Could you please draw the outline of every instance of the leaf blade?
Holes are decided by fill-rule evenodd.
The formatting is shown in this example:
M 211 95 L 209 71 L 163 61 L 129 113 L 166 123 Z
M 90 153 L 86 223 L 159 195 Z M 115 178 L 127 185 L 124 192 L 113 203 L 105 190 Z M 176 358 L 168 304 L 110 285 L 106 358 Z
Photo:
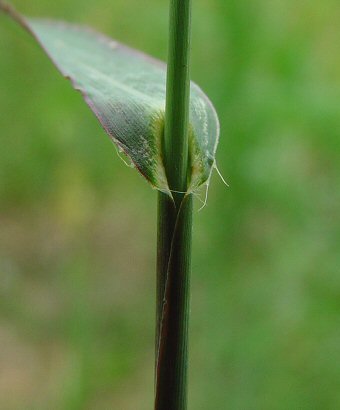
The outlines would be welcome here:
M 166 87 L 166 64 L 128 47 L 88 28 L 67 23 L 43 19 L 25 18 L 9 6 L 5 6 L 0 0 L 0 9 L 8 13 L 32 35 L 62 74 L 71 81 L 74 88 L 79 91 L 111 139 L 131 160 L 142 175 L 156 188 L 171 195 L 167 182 L 163 161 L 162 148 Z M 191 167 L 189 191 L 195 189 L 208 180 L 213 168 L 219 135 L 219 126 L 216 112 L 208 98 L 196 84 L 191 83 L 190 124 L 190 163 Z

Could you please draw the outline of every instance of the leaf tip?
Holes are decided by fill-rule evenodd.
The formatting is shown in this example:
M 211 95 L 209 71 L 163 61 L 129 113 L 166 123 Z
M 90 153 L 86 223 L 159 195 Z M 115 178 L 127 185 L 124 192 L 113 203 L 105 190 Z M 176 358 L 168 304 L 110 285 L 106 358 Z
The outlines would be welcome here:
M 2 0 L 0 0 L 0 12 L 2 12 L 10 17 L 17 22 L 26 30 L 30 32 L 30 30 L 25 20 L 15 8 L 9 3 L 5 2 Z
M 4 13 L 9 15 L 13 17 L 18 15 L 18 14 L 14 7 L 10 4 L 1 0 L 0 1 L 0 10 Z

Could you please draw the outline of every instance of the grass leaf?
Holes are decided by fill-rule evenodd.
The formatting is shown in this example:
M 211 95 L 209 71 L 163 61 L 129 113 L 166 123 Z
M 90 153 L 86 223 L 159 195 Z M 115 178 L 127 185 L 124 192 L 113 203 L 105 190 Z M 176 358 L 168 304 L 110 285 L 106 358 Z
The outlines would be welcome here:
M 41 46 L 61 73 L 72 82 L 73 87 L 81 92 L 85 100 L 115 144 L 128 156 L 139 171 L 155 188 L 170 194 L 163 162 L 162 147 L 166 89 L 166 68 L 165 64 L 136 50 L 132 49 L 88 28 L 62 22 L 43 19 L 25 18 L 0 0 L 0 10 L 7 13 L 30 33 Z M 189 154 L 189 192 L 198 187 L 208 180 L 213 168 L 219 133 L 219 125 L 216 113 L 210 101 L 196 84 L 191 83 Z

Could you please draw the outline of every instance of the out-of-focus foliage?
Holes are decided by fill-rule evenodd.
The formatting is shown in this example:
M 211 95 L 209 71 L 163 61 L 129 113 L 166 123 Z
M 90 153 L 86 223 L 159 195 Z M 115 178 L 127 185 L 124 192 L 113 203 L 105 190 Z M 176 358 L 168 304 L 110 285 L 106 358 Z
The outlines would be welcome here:
M 340 407 L 340 259 L 339 192 L 340 180 L 340 55 L 338 51 L 340 10 L 337 1 L 199 0 L 193 6 L 193 79 L 209 94 L 217 109 L 223 126 L 217 164 L 231 186 L 227 190 L 216 177 L 212 179 L 208 206 L 195 216 L 192 288 L 190 406 L 193 410 L 227 409 L 236 410 L 336 409 Z M 99 409 L 149 410 L 152 406 L 156 195 L 139 176 L 121 163 L 113 147 L 81 99 L 59 75 L 37 46 L 28 41 L 26 34 L 2 16 L 0 26 L 0 408 L 46 410 Z M 65 1 L 60 2 L 16 0 L 15 5 L 27 15 L 52 17 L 90 24 L 114 38 L 162 59 L 166 58 L 168 3 L 164 1 Z

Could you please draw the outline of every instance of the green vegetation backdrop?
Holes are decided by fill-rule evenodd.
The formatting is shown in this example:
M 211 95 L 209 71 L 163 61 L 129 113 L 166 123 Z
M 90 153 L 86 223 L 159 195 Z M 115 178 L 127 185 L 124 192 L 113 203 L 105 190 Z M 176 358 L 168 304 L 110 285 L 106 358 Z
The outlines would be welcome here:
M 338 0 L 270 0 L 196 0 L 193 5 L 193 59 L 192 78 L 208 93 L 219 112 L 222 130 L 217 164 L 231 186 L 227 189 L 216 176 L 212 179 L 208 205 L 201 213 L 195 212 L 192 287 L 190 402 L 191 410 L 330 410 L 340 408 L 340 228 L 339 224 L 340 180 L 340 76 L 339 31 L 340 12 Z M 80 97 L 58 73 L 35 43 L 6 17 L 0 15 L 0 408 L 4 410 L 151 410 L 153 398 L 153 366 L 155 291 L 156 195 L 141 177 L 118 160 L 114 147 Z M 150 1 L 16 0 L 14 4 L 24 13 L 34 16 L 46 16 L 89 24 L 119 40 L 162 59 L 166 59 L 168 1 Z

